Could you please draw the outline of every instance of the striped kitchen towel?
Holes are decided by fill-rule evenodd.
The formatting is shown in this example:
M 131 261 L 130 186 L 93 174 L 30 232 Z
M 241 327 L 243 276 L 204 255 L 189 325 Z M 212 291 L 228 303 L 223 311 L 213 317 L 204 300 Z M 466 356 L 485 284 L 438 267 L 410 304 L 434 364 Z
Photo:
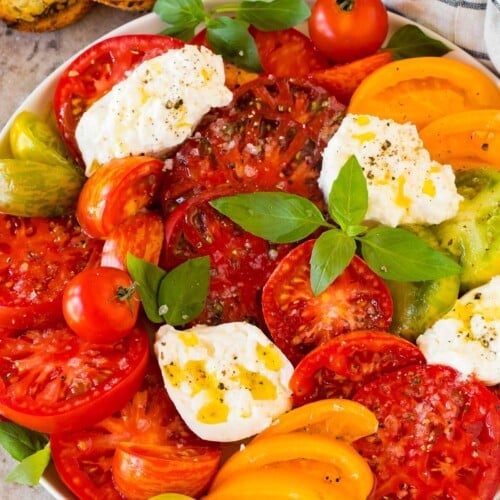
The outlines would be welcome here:
M 422 25 L 433 30 L 462 48 L 498 74 L 500 73 L 500 0 L 383 0 L 387 7 L 391 10 L 417 22 Z

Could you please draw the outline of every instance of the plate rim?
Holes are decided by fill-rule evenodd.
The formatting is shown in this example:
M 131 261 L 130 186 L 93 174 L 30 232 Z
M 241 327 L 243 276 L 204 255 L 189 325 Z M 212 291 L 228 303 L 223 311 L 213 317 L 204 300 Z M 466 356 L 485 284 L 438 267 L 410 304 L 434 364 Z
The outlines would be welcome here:
M 59 77 L 67 66 L 79 55 L 95 43 L 110 37 L 128 34 L 159 33 L 168 26 L 153 11 L 113 29 L 86 45 L 61 64 L 41 81 L 28 95 L 17 108 L 0 131 L 0 155 L 8 154 L 10 149 L 8 145 L 8 134 L 14 119 L 21 111 L 28 110 L 48 115 L 50 111 L 53 90 Z M 461 60 L 479 69 L 500 87 L 500 80 L 494 73 L 463 49 L 434 31 L 421 25 L 417 22 L 389 10 L 389 31 L 386 41 L 395 30 L 406 24 L 412 24 L 418 27 L 426 34 L 448 45 L 453 50 L 443 57 Z M 51 495 L 58 500 L 68 500 L 76 498 L 63 483 L 51 461 L 51 463 L 42 477 L 39 484 Z M 220 3 L 216 0 L 206 0 L 202 3 L 208 6 Z M 301 31 L 306 31 L 305 23 L 302 23 Z

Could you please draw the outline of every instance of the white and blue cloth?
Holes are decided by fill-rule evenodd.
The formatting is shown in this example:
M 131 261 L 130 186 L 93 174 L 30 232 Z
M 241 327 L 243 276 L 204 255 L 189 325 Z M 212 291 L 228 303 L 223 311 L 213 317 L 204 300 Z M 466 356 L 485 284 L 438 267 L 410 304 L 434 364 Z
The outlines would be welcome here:
M 432 30 L 459 46 L 498 74 L 500 74 L 500 0 L 383 0 L 388 9 L 407 17 Z

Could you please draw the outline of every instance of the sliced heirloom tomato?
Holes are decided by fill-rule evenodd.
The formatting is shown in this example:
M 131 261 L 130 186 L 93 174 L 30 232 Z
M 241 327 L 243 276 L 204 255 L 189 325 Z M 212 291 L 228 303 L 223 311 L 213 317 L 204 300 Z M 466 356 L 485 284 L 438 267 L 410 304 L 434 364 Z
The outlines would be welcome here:
M 114 228 L 106 238 L 103 246 L 101 260 L 101 265 L 114 267 L 126 270 L 127 268 L 126 261 L 128 252 L 136 257 L 157 265 L 159 262 L 164 239 L 164 226 L 162 217 L 158 214 L 154 212 L 141 212 L 126 219 Z
M 99 168 L 85 183 L 79 197 L 76 215 L 78 220 L 85 232 L 95 238 L 105 238 L 121 223 L 131 216 L 135 215 L 143 209 L 153 203 L 159 191 L 163 173 L 163 162 L 156 158 L 145 156 L 132 156 L 121 159 L 114 159 Z
M 379 331 L 362 330 L 340 335 L 317 347 L 303 357 L 296 367 L 290 382 L 290 388 L 293 393 L 294 406 L 299 406 L 311 401 L 337 397 L 346 398 L 352 398 L 359 388 L 382 374 L 413 364 L 423 364 L 425 359 L 422 353 L 413 343 L 391 334 Z
M 210 206 L 209 201 L 216 197 L 235 193 L 234 190 L 221 189 L 214 191 L 207 191 L 191 198 L 178 206 L 167 219 L 165 225 L 165 248 L 161 266 L 169 270 L 191 258 L 209 255 L 211 260 L 211 272 L 208 296 L 204 311 L 196 318 L 196 322 L 213 325 L 233 321 L 249 321 L 265 329 L 260 304 L 260 294 L 265 282 L 279 261 L 290 250 L 291 245 L 276 245 L 249 233 Z
M 338 64 L 323 70 L 317 70 L 310 74 L 310 80 L 326 89 L 341 102 L 347 105 L 356 89 L 366 77 L 381 67 L 393 61 L 392 52 L 385 50 L 348 63 Z
M 306 77 L 313 71 L 323 69 L 329 66 L 327 59 L 323 56 L 306 35 L 294 28 L 270 31 L 262 31 L 251 25 L 249 31 L 255 42 L 260 59 L 264 74 L 280 77 Z M 190 42 L 194 44 L 210 47 L 207 37 L 206 28 L 197 34 Z M 242 70 L 238 79 L 233 78 L 232 81 L 242 83 L 256 78 L 258 74 Z M 235 67 L 226 63 L 226 81 L 229 69 L 229 76 L 233 75 Z M 229 87 L 235 89 L 239 86 L 234 84 Z
M 373 476 L 367 463 L 349 443 L 323 434 L 310 434 L 303 432 L 291 432 L 283 434 L 277 434 L 252 442 L 232 455 L 224 464 L 215 477 L 209 492 L 208 499 L 217 499 L 222 492 L 227 499 L 228 490 L 235 494 L 238 489 L 243 493 L 249 493 L 243 490 L 243 485 L 248 486 L 257 498 L 276 498 L 272 495 L 266 495 L 266 484 L 258 480 L 260 470 L 292 471 L 301 478 L 306 486 L 312 481 L 312 491 L 319 489 L 325 496 L 308 496 L 304 498 L 340 498 L 366 499 L 371 490 L 373 483 Z M 280 498 L 301 498 L 303 497 L 279 495 L 279 488 L 273 488 L 273 494 Z M 286 483 L 282 483 L 281 488 L 288 493 Z M 348 491 L 352 496 L 345 496 Z
M 378 427 L 378 422 L 374 414 L 364 406 L 352 400 L 333 398 L 331 399 L 323 399 L 309 403 L 299 407 L 295 407 L 280 416 L 267 428 L 254 437 L 252 442 L 264 439 L 270 436 L 292 432 L 302 432 L 323 434 L 350 442 L 375 433 Z
M 94 102 L 105 94 L 117 83 L 124 79 L 128 72 L 144 61 L 160 55 L 171 49 L 183 47 L 184 43 L 180 40 L 163 35 L 137 34 L 111 37 L 96 43 L 85 50 L 66 67 L 60 78 L 54 94 L 53 106 L 59 130 L 68 148 L 78 162 L 82 162 L 79 149 L 75 139 L 75 132 L 77 124 L 81 116 Z
M 315 240 L 311 239 L 296 247 L 278 264 L 263 288 L 262 305 L 265 322 L 275 343 L 295 365 L 311 350 L 342 333 L 363 329 L 387 330 L 391 322 L 393 307 L 391 296 L 383 280 L 372 271 L 363 260 L 355 256 L 349 265 L 337 279 L 321 294 L 314 296 L 310 284 L 310 260 Z
M 87 237 L 81 230 L 74 217 L 48 218 L 25 218 L 0 214 L 0 328 L 17 329 L 33 328 L 49 326 L 62 320 L 62 296 L 65 285 L 72 277 L 86 267 L 96 264 L 100 255 L 101 243 Z
M 376 486 L 372 498 L 407 498 L 426 499 L 435 498 L 492 500 L 500 487 L 500 400 L 482 384 L 472 379 L 466 379 L 453 368 L 437 365 L 413 365 L 385 375 L 365 384 L 353 398 L 373 411 L 381 424 L 376 434 L 355 442 L 354 446 L 368 461 L 376 477 Z
M 38 330 L 28 330 L 0 335 L 0 414 L 18 424 L 45 433 L 61 432 L 79 429 L 97 422 L 122 407 L 139 388 L 146 369 L 149 357 L 149 344 L 147 332 L 137 327 L 130 335 L 115 343 L 96 344 L 83 341 L 67 327 Z
M 452 165 L 455 170 L 473 168 L 492 167 L 500 170 L 500 107 L 496 109 L 475 110 L 449 114 L 430 123 L 420 131 L 419 135 L 434 160 Z
M 412 122 L 419 130 L 433 121 L 445 115 L 466 110 L 500 108 L 500 90 L 495 82 L 479 69 L 461 61 L 443 57 L 416 57 L 395 61 L 383 66 L 364 79 L 353 94 L 348 109 L 349 113 L 374 115 L 381 118 L 394 120 L 399 123 Z
M 169 213 L 178 201 L 206 189 L 213 189 L 220 186 L 232 186 L 239 189 L 268 190 L 281 190 L 302 195 L 319 203 L 324 199 L 317 185 L 321 162 L 321 153 L 328 140 L 338 127 L 343 114 L 344 106 L 337 102 L 329 93 L 307 81 L 287 78 L 267 78 L 263 77 L 244 85 L 235 93 L 232 105 L 215 113 L 201 124 L 192 138 L 188 139 L 178 151 L 170 167 L 166 170 L 163 191 L 164 213 Z
M 216 471 L 221 457 L 220 444 L 204 442 L 193 434 L 180 419 L 161 382 L 161 375 L 156 364 L 152 364 L 140 389 L 120 411 L 92 426 L 76 432 L 52 434 L 50 443 L 52 456 L 58 473 L 70 490 L 82 500 L 108 499 L 139 498 L 143 499 L 167 492 L 198 496 L 205 490 Z

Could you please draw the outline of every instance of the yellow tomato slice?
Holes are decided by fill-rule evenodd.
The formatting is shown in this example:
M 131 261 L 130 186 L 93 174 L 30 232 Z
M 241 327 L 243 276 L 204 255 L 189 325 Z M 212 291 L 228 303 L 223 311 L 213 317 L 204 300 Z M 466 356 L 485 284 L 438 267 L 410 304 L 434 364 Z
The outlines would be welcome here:
M 261 440 L 273 435 L 296 431 L 325 434 L 351 442 L 376 432 L 379 425 L 374 414 L 366 407 L 354 401 L 343 399 L 325 399 L 312 402 L 296 408 L 282 415 L 268 428 L 256 436 L 253 441 Z
M 366 77 L 353 94 L 348 109 L 349 113 L 370 114 L 402 123 L 410 121 L 420 129 L 432 121 L 451 113 L 474 109 L 500 108 L 500 89 L 487 75 L 480 70 L 463 62 L 454 59 L 433 57 L 416 57 L 397 61 L 387 64 Z
M 294 498 L 304 500 L 326 499 L 331 500 L 359 500 L 364 499 L 357 490 L 355 486 L 344 484 L 335 471 L 322 462 L 305 460 L 285 462 L 265 467 L 238 471 L 217 487 L 212 487 L 208 494 L 202 499 L 207 500 L 256 500 L 277 500 Z
M 237 473 L 237 472 L 260 468 L 281 462 L 300 460 L 310 460 L 324 463 L 336 469 L 344 482 L 352 485 L 360 494 L 362 498 L 366 497 L 371 490 L 373 483 L 373 475 L 367 463 L 349 443 L 319 434 L 309 434 L 301 432 L 293 432 L 284 434 L 279 434 L 253 442 L 229 458 L 216 475 L 212 486 L 213 490 Z
M 449 114 L 430 123 L 419 132 L 425 146 L 429 151 L 433 159 L 442 163 L 450 163 L 456 170 L 488 166 L 500 169 L 500 109 L 475 110 Z

